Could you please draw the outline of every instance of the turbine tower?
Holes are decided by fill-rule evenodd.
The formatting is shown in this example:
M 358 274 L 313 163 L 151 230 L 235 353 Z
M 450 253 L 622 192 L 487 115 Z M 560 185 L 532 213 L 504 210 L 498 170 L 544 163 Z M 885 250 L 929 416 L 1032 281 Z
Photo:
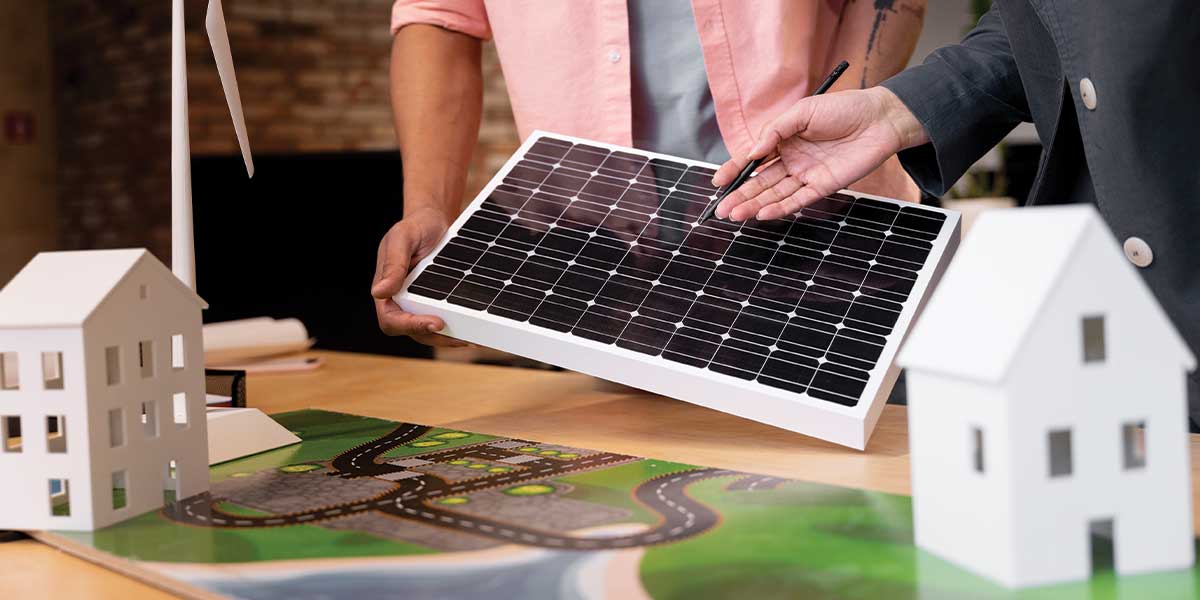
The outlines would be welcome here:
M 184 0 L 173 0 L 172 19 L 171 102 L 171 134 L 172 272 L 191 289 L 196 289 L 191 187 L 190 148 L 188 117 L 186 45 L 185 40 Z M 254 169 L 223 11 L 221 0 L 209 0 L 206 18 L 206 29 L 248 176 L 253 177 Z

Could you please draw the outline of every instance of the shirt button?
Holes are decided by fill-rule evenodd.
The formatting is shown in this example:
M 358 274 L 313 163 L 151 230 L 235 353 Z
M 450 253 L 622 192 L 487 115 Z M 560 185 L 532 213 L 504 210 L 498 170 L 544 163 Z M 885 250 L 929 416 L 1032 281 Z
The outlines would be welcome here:
M 608 60 L 612 63 L 617 63 L 621 60 L 621 55 L 619 51 L 615 50 L 610 50 L 607 56 Z
M 1095 110 L 1097 105 L 1097 97 L 1095 88 L 1091 80 L 1086 77 L 1080 80 L 1079 86 L 1081 99 L 1085 107 L 1089 110 Z
M 1149 245 L 1142 239 L 1138 237 L 1130 237 L 1124 241 L 1123 248 L 1126 256 L 1130 262 L 1139 267 L 1147 267 L 1153 262 L 1153 252 Z

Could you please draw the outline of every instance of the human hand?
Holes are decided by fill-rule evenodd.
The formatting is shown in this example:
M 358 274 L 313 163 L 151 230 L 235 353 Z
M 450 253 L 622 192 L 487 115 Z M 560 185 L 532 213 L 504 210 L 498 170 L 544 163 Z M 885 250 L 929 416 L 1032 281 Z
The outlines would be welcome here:
M 441 318 L 430 315 L 415 315 L 405 312 L 391 299 L 399 291 L 412 265 L 431 253 L 448 229 L 447 217 L 435 209 L 421 209 L 407 215 L 387 232 L 380 243 L 377 256 L 377 265 L 371 293 L 375 300 L 378 323 L 382 331 L 389 335 L 407 335 L 420 343 L 433 346 L 463 347 L 466 343 L 436 333 L 444 328 L 445 324 Z
M 917 203 L 921 201 L 921 190 L 904 169 L 897 155 L 893 155 L 873 171 L 847 187 L 851 190 L 859 192 Z
M 891 91 L 880 86 L 864 90 L 854 90 L 804 98 L 769 124 L 748 156 L 725 163 L 714 176 L 713 183 L 718 186 L 728 185 L 751 160 L 777 155 L 779 160 L 760 170 L 758 174 L 726 197 L 716 208 L 716 217 L 739 221 L 751 219 L 768 220 L 793 214 L 815 201 L 850 185 L 872 172 L 900 150 L 925 143 L 927 139 L 923 128 L 916 118 Z

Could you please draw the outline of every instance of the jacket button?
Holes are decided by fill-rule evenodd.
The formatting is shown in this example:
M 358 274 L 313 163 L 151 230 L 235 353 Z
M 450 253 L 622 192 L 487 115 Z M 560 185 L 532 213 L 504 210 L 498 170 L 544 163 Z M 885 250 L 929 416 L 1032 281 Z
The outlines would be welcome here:
M 1153 251 L 1145 241 L 1138 237 L 1130 237 L 1124 241 L 1123 248 L 1126 256 L 1130 262 L 1139 267 L 1147 267 L 1153 262 Z
M 610 50 L 607 56 L 608 60 L 612 63 L 616 63 L 620 61 L 621 56 L 620 52 L 614 49 L 615 50 Z
M 1090 110 L 1095 110 L 1097 105 L 1097 97 L 1095 88 L 1091 80 L 1085 77 L 1086 78 L 1081 79 L 1079 84 L 1081 100 L 1086 108 Z

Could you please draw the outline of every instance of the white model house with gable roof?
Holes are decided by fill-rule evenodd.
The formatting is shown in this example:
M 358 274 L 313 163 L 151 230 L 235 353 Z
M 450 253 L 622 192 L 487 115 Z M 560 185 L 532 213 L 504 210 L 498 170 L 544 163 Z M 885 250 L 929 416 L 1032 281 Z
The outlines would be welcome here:
M 1091 546 L 1111 539 L 1115 571 L 1124 574 L 1189 567 L 1194 560 L 1185 376 L 1195 365 L 1194 357 L 1097 212 L 1089 205 L 992 211 L 981 216 L 962 246 L 898 358 L 907 371 L 915 538 L 919 547 L 1015 588 L 1089 578 L 1092 571 Z
M 0 496 L 0 529 L 88 530 L 101 528 L 163 506 L 165 499 L 188 497 L 208 490 L 209 481 L 200 311 L 207 305 L 147 251 L 141 249 L 40 253 L 0 291 L 0 475 L 6 489 Z

